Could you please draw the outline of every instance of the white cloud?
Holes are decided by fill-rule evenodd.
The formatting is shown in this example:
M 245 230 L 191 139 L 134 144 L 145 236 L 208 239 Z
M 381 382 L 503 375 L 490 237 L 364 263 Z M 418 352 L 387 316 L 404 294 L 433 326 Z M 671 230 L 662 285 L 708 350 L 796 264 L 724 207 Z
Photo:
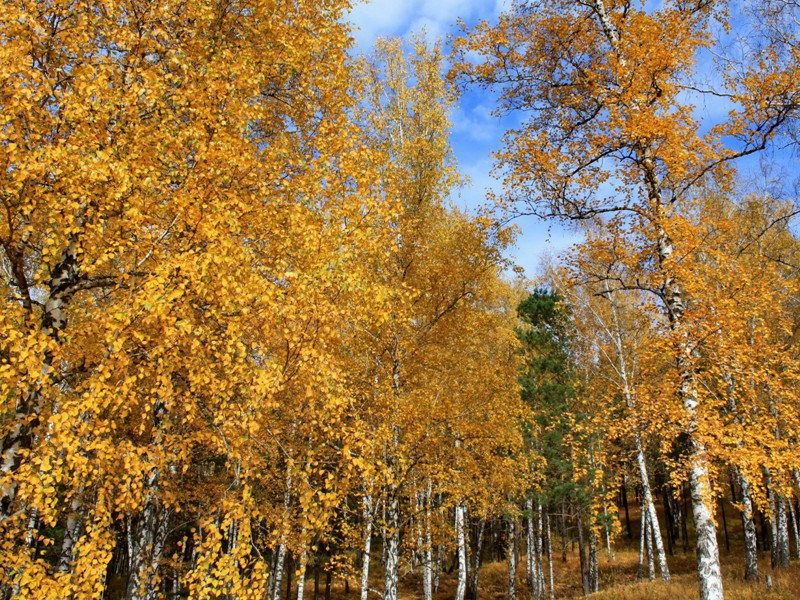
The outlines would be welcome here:
M 468 2 L 461 0 L 373 0 L 357 4 L 350 13 L 350 20 L 357 29 L 353 34 L 360 48 L 369 48 L 378 37 L 405 36 L 413 32 L 418 32 L 424 25 L 431 37 L 438 36 L 444 37 L 454 32 L 454 26 L 459 19 L 470 21 L 481 18 L 494 18 L 502 7 L 510 6 L 510 0 L 475 0 Z
M 461 103 L 452 115 L 453 131 L 457 135 L 490 147 L 497 147 L 503 131 L 499 120 L 491 114 L 492 107 L 484 104 L 479 104 L 468 110 Z
M 408 30 L 408 34 L 419 34 L 423 32 L 425 33 L 427 39 L 432 41 L 442 38 L 448 33 L 443 23 L 431 18 L 423 16 L 414 20 Z
M 474 12 L 475 8 L 478 3 L 466 3 L 462 0 L 423 0 L 421 12 L 427 17 L 437 21 L 441 24 L 453 24 L 459 18 L 465 18 Z
M 374 0 L 370 2 L 365 2 L 357 4 L 350 13 L 350 20 L 355 27 L 354 36 L 359 46 L 363 48 L 371 47 L 377 38 L 384 36 L 404 35 L 407 31 L 409 22 L 419 14 L 419 8 L 416 2 L 408 0 Z
M 511 9 L 513 4 L 513 0 L 496 0 L 493 13 L 494 18 L 498 16 L 502 13 L 507 12 Z

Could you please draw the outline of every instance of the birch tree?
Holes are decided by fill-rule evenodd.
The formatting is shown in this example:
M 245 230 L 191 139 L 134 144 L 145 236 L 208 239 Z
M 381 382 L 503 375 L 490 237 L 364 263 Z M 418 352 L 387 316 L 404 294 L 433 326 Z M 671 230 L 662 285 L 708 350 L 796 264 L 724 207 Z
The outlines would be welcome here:
M 768 48 L 762 48 L 744 70 L 726 72 L 726 84 L 736 106 L 728 119 L 704 135 L 680 94 L 682 83 L 691 79 L 700 51 L 711 44 L 711 19 L 724 17 L 724 2 L 668 2 L 655 11 L 635 2 L 593 2 L 519 3 L 494 26 L 483 22 L 457 43 L 456 75 L 464 81 L 499 89 L 499 113 L 522 111 L 530 115 L 521 126 L 507 133 L 503 149 L 495 157 L 505 184 L 500 201 L 514 214 L 529 213 L 571 221 L 615 214 L 641 252 L 642 260 L 632 279 L 618 282 L 619 289 L 641 287 L 655 291 L 669 323 L 672 353 L 679 370 L 678 394 L 690 447 L 687 462 L 696 532 L 700 595 L 703 600 L 722 598 L 723 594 L 713 510 L 709 458 L 693 350 L 698 341 L 686 319 L 686 277 L 678 259 L 687 249 L 675 245 L 684 224 L 675 220 L 675 210 L 696 191 L 698 182 L 712 176 L 724 184 L 732 160 L 765 147 L 797 109 L 796 62 L 782 64 Z M 737 139 L 737 147 L 727 148 L 719 141 L 723 134 Z

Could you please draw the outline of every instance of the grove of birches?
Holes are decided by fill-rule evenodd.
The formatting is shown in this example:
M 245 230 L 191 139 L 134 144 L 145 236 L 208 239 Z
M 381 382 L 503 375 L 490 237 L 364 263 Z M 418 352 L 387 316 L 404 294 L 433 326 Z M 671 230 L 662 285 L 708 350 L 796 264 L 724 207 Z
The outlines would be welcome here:
M 349 0 L 5 0 L 0 7 L 0 448 L 0 599 L 214 600 L 565 598 L 795 598 L 800 592 L 800 205 L 795 183 L 800 134 L 800 4 L 794 0 L 517 0 L 492 22 L 460 23 L 444 41 L 425 35 L 355 48 Z M 510 125 L 494 155 L 496 186 L 474 211 L 455 208 L 464 183 L 450 142 L 451 118 L 463 93 L 491 96 L 498 122 Z M 580 240 L 567 251 L 544 259 L 537 279 L 525 279 L 510 258 L 523 214 L 543 219 Z

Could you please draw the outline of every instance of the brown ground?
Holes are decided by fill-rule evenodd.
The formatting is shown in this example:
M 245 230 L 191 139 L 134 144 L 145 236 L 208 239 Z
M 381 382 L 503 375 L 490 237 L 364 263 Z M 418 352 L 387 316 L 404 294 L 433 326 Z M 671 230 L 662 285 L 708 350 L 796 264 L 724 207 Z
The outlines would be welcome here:
M 636 582 L 638 555 L 638 510 L 631 514 L 634 539 L 630 541 L 625 532 L 618 538 L 613 558 L 609 559 L 604 548 L 600 557 L 600 592 L 591 596 L 597 600 L 667 600 L 694 599 L 698 597 L 695 557 L 692 548 L 684 554 L 680 543 L 668 560 L 673 582 L 667 584 L 658 579 L 648 582 L 645 565 L 645 581 Z M 726 600 L 800 600 L 800 561 L 794 559 L 788 569 L 771 571 L 769 552 L 760 553 L 760 582 L 751 584 L 743 580 L 743 550 L 740 519 L 732 506 L 726 505 L 730 544 L 730 553 L 726 550 L 724 534 L 719 532 L 720 547 Z M 557 599 L 580 598 L 581 594 L 579 559 L 576 552 L 568 552 L 566 562 L 562 562 L 560 554 L 554 557 L 554 567 Z M 479 598 L 489 600 L 505 600 L 507 596 L 507 564 L 495 562 L 484 565 L 480 572 Z M 418 574 L 408 574 L 401 579 L 400 600 L 422 600 L 421 584 Z M 435 596 L 436 600 L 453 599 L 455 590 L 455 573 L 449 576 L 443 573 L 439 593 Z M 352 579 L 350 593 L 345 595 L 342 581 L 335 582 L 332 598 L 336 600 L 357 599 L 359 590 Z M 517 598 L 521 600 L 529 598 L 523 569 L 519 573 Z M 313 598 L 313 585 L 310 580 L 306 585 L 306 598 Z M 380 573 L 375 572 L 374 587 L 381 589 Z M 768 574 L 772 580 L 772 589 L 768 588 L 766 581 Z M 792 555 L 796 549 L 794 536 L 792 536 Z M 556 538 L 553 549 L 560 548 L 560 543 Z

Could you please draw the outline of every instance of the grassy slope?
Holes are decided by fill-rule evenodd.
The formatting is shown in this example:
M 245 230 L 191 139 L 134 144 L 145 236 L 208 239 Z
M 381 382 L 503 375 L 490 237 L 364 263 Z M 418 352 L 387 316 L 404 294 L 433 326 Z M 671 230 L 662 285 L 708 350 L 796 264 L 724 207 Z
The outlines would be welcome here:
M 638 511 L 631 511 L 634 540 L 630 540 L 623 534 L 618 538 L 613 559 L 609 560 L 603 548 L 600 558 L 600 592 L 590 597 L 599 600 L 668 600 L 689 599 L 698 598 L 695 558 L 692 547 L 685 554 L 679 545 L 668 559 L 673 581 L 668 584 L 658 579 L 650 581 L 636 582 L 638 555 Z M 728 504 L 726 508 L 730 541 L 730 553 L 726 551 L 723 532 L 719 532 L 721 556 L 726 600 L 792 600 L 800 598 L 800 561 L 793 560 L 790 568 L 772 573 L 768 551 L 760 554 L 761 581 L 753 585 L 743 580 L 743 548 L 740 519 L 735 509 Z M 581 598 L 580 568 L 577 550 L 567 553 L 567 562 L 562 562 L 560 554 L 554 557 L 556 599 Z M 480 598 L 498 600 L 507 598 L 507 566 L 503 563 L 490 563 L 483 566 L 480 573 Z M 406 574 L 401 581 L 400 600 L 422 600 L 421 585 L 417 574 Z M 454 573 L 449 576 L 443 573 L 439 593 L 435 596 L 436 600 L 451 600 L 456 593 Z M 332 598 L 336 600 L 353 599 L 359 596 L 355 582 L 351 580 L 351 592 L 345 595 L 341 580 L 334 583 Z M 517 599 L 530 598 L 525 585 L 524 566 L 519 572 Z M 375 569 L 373 585 L 376 589 L 383 588 L 379 573 Z M 306 584 L 306 598 L 312 598 L 312 581 Z M 767 589 L 766 575 L 772 576 L 773 588 Z M 560 549 L 560 541 L 556 538 L 553 549 Z M 792 552 L 794 556 L 795 540 L 792 534 Z M 321 589 L 320 598 L 325 598 Z M 371 593 L 370 598 L 379 598 Z

